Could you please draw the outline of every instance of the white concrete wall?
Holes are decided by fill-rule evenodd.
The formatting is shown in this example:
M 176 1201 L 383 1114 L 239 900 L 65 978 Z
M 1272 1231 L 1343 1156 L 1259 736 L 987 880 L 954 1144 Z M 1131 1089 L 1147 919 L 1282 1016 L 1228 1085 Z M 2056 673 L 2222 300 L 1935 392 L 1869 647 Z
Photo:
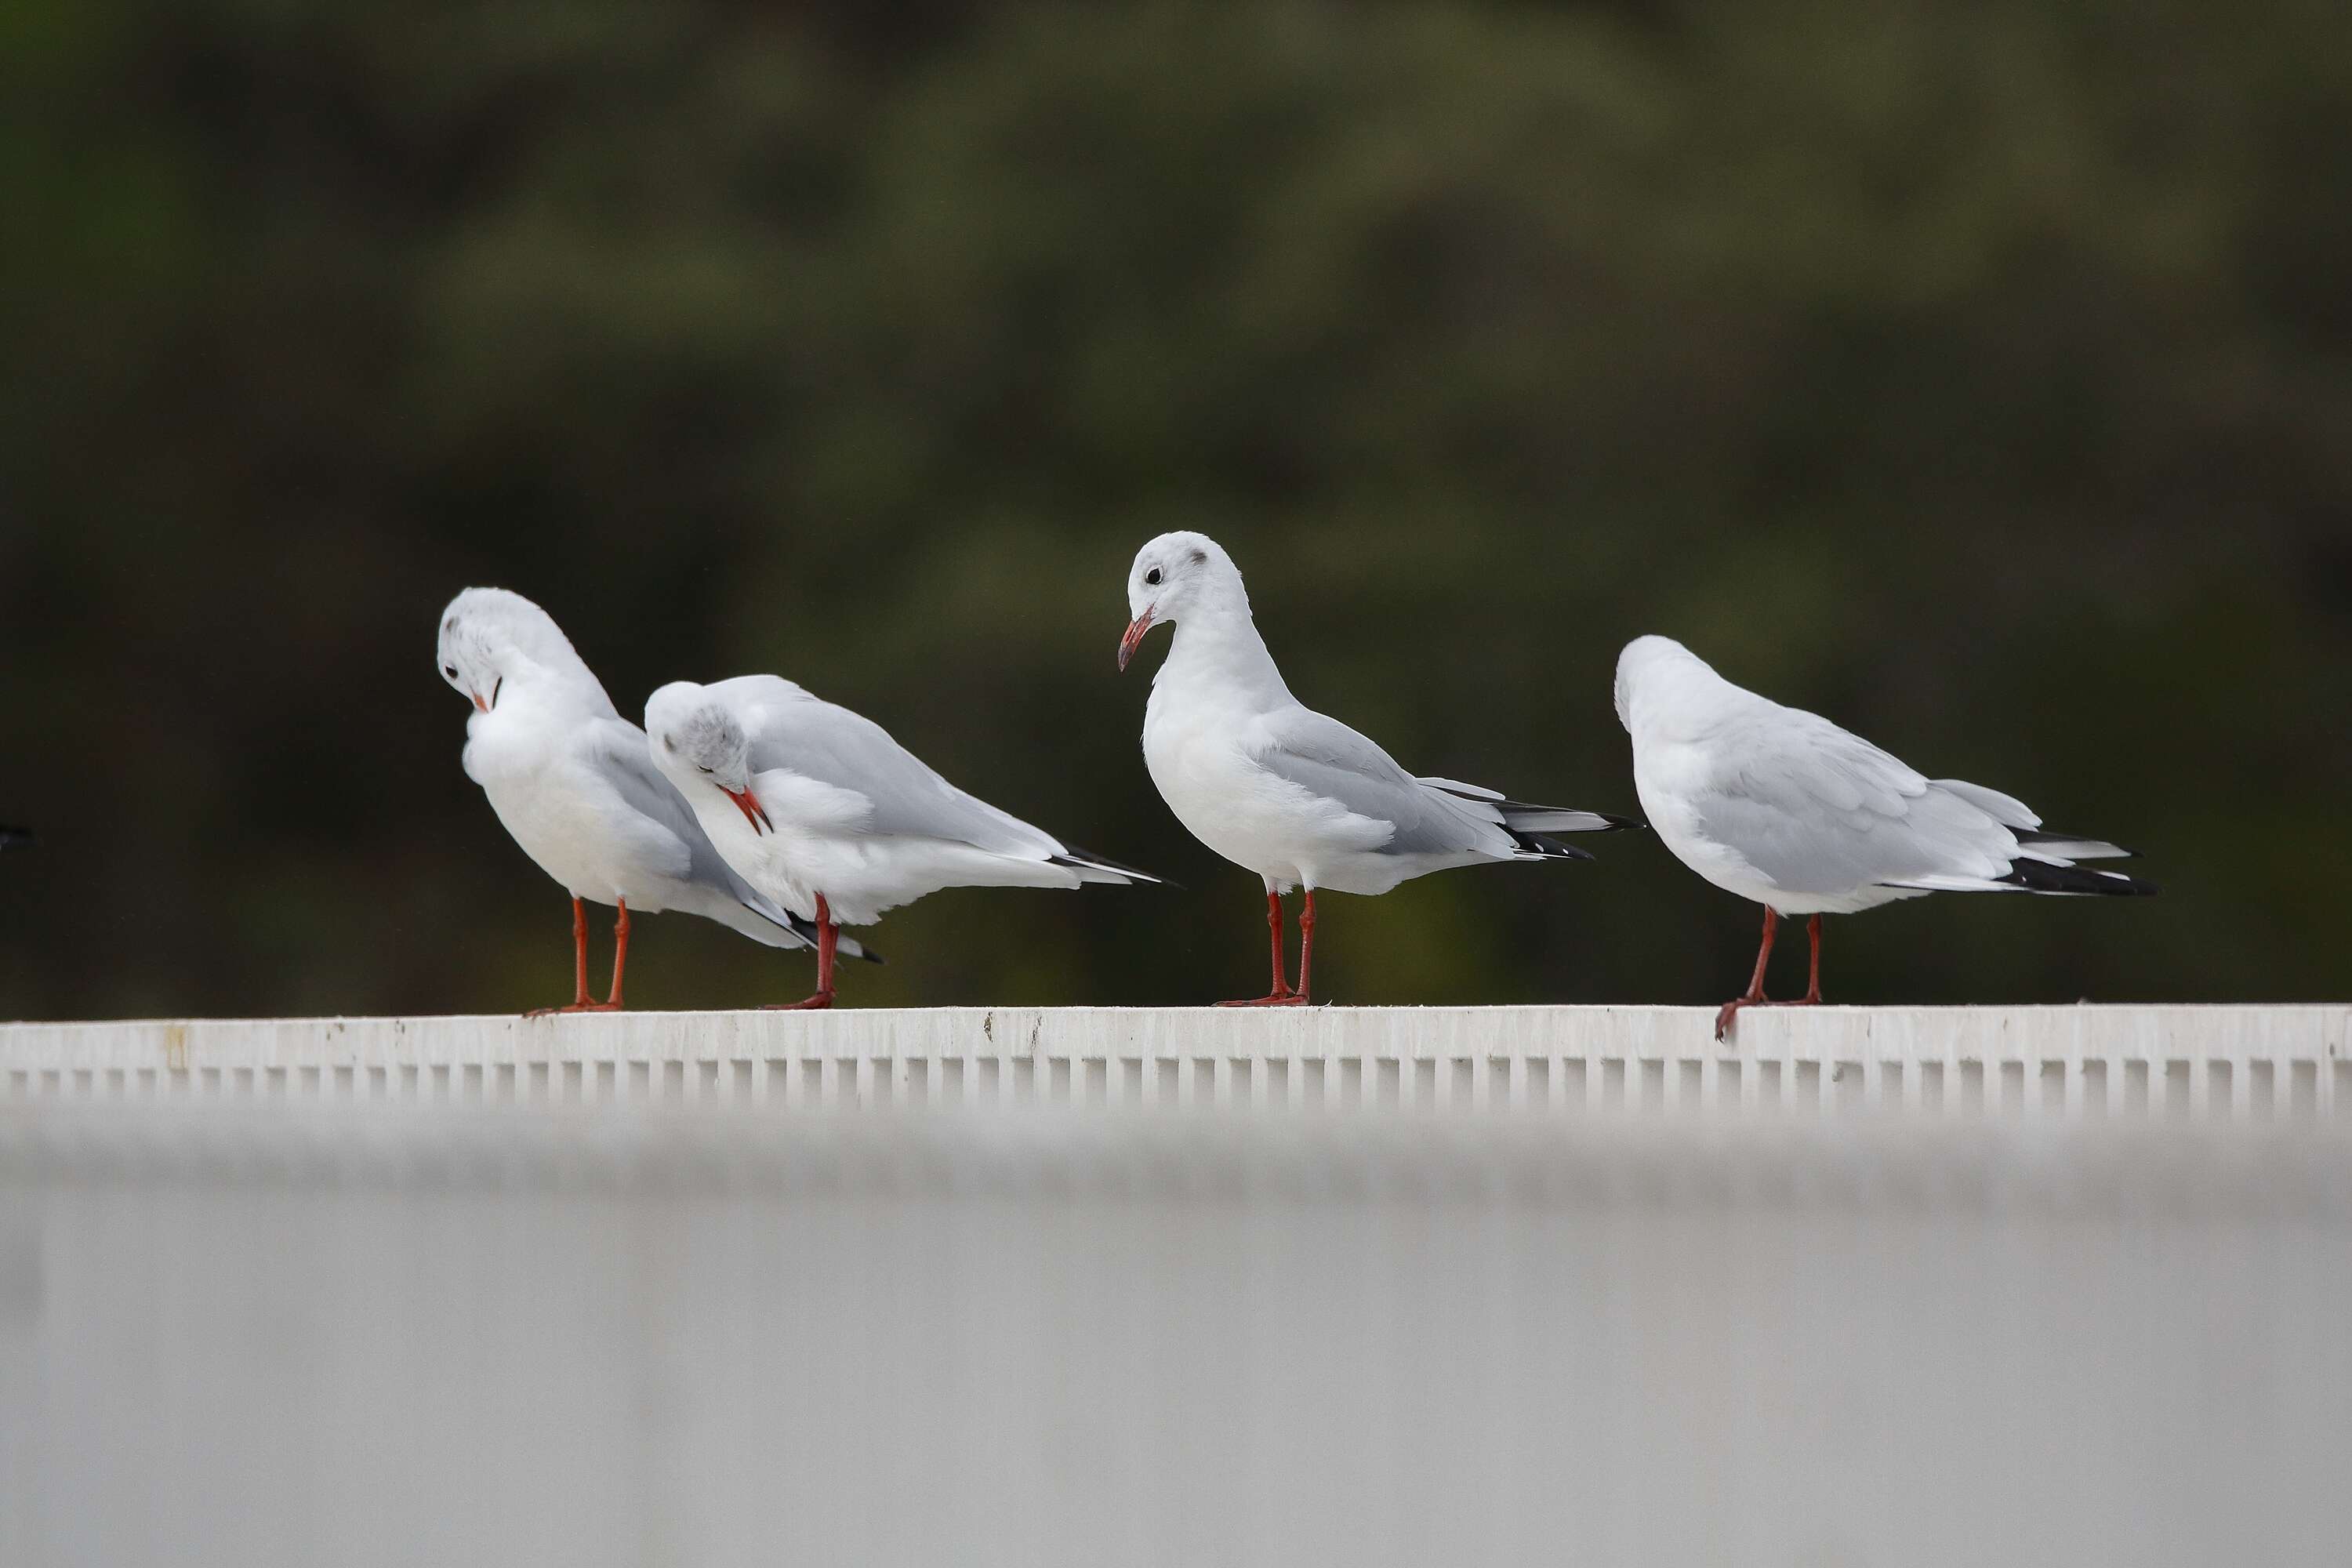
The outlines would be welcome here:
M 1807 1109 L 1901 1107 L 1949 1117 L 2021 1111 L 2082 1117 L 2162 1114 L 2249 1121 L 2327 1117 L 2352 1101 L 2352 1005 L 2087 1006 L 2046 1007 L 1840 1007 L 1744 1014 L 1729 1046 L 1712 1040 L 1710 1010 L 1664 1007 L 1321 1008 L 1300 1010 L 973 1008 L 614 1015 L 527 1020 L 509 1016 L 0 1025 L 0 1097 L 274 1097 L 305 1100 L 450 1100 L 534 1103 L 755 1103 L 807 1106 L 1046 1102 L 1293 1106 Z
M 0 1109 L 0 1563 L 17 1568 L 747 1564 L 1660 1564 L 2129 1565 L 2341 1563 L 2352 1531 L 2343 1454 L 2352 1425 L 2352 1160 L 2334 1135 L 2231 1128 L 1795 1119 L 1710 1126 L 1656 1117 L 1555 1124 L 1521 1117 L 699 1116 L 38 1102 Z

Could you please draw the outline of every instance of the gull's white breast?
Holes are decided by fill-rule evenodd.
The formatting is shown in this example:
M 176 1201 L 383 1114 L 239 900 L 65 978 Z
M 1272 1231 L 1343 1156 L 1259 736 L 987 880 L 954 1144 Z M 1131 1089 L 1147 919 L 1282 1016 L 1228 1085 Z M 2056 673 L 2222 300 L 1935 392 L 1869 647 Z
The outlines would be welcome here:
M 1637 795 L 1650 826 L 1671 853 L 1707 881 L 1746 899 L 1769 904 L 1778 891 L 1771 879 L 1752 865 L 1736 847 L 1714 838 L 1705 830 L 1697 802 L 1714 784 L 1717 762 L 1705 745 L 1636 734 L 1633 738 L 1634 776 Z
M 1391 825 L 1363 817 L 1273 774 L 1253 759 L 1247 742 L 1264 719 L 1238 702 L 1222 701 L 1213 695 L 1171 696 L 1165 687 L 1155 687 L 1147 709 L 1142 742 L 1148 771 L 1171 811 L 1185 827 L 1217 854 L 1285 889 L 1303 884 L 1372 892 L 1385 889 L 1348 885 L 1360 879 L 1344 872 L 1391 836 Z M 1372 879 L 1391 885 L 1404 868 L 1398 866 Z
M 625 897 L 635 909 L 650 914 L 667 907 L 664 887 L 688 874 L 691 850 L 673 834 L 636 813 L 576 750 L 577 737 L 561 721 L 518 705 L 471 717 L 463 761 L 467 774 L 482 785 L 502 826 L 541 869 L 573 894 L 613 904 Z

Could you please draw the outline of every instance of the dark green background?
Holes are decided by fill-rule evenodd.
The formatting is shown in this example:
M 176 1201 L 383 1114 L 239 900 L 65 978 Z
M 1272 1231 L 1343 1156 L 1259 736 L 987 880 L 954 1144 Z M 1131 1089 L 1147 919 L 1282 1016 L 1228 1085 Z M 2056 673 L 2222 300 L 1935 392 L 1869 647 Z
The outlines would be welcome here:
M 45 835 L 0 862 L 0 1015 L 520 1009 L 569 988 L 568 910 L 458 770 L 465 706 L 433 669 L 435 613 L 467 583 L 509 584 L 548 605 L 629 712 L 663 679 L 773 669 L 873 715 L 961 784 L 1076 841 L 1181 879 L 1184 890 L 949 891 L 872 932 L 893 963 L 850 975 L 850 1002 L 1185 1002 L 1254 992 L 1265 978 L 1257 885 L 1190 840 L 1156 800 L 1136 740 L 1161 633 L 1123 680 L 1111 668 L 1132 551 L 1161 529 L 1201 527 L 1231 547 L 1297 693 L 1375 735 L 1410 765 L 1562 804 L 1635 809 L 1610 670 L 1630 636 L 1675 634 L 1739 680 L 1852 724 L 1920 766 L 2020 793 L 2061 826 L 2132 842 L 2167 893 L 2153 902 L 1939 898 L 1831 925 L 1830 994 L 1852 1001 L 2343 997 L 2352 939 L 2352 9 L 2338 4 L 1864 3 L 1208 6 L 187 4 L 18 0 L 0 12 L 0 811 Z M 1745 977 L 1756 915 L 1641 838 L 1615 838 L 1594 865 L 1482 868 L 1326 906 L 1321 992 L 1349 1001 L 1720 1000 Z M 810 968 L 682 915 L 641 924 L 631 995 L 641 1005 L 731 1005 L 800 994 Z

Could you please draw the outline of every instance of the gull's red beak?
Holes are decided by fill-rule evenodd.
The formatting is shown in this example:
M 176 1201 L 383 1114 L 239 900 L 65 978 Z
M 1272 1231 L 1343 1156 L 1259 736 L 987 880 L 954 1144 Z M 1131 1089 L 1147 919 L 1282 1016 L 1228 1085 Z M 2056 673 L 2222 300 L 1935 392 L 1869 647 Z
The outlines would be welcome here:
M 1144 637 L 1153 624 L 1152 609 L 1149 607 L 1130 623 L 1120 642 L 1118 657 L 1118 668 L 1123 672 Z
M 474 704 L 478 710 L 484 713 L 490 711 L 490 704 L 478 693 L 467 693 L 472 699 Z
M 773 831 L 772 823 L 757 798 L 748 787 L 741 791 L 728 790 L 721 786 L 723 794 L 735 803 L 757 833 Z

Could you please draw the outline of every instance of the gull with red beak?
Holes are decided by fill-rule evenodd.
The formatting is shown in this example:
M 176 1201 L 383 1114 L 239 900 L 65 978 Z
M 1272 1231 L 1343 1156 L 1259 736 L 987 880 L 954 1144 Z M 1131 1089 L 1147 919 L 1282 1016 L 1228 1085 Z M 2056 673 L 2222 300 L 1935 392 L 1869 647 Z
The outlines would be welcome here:
M 1076 849 L 953 786 L 867 718 L 816 697 L 781 677 L 755 674 L 703 685 L 677 681 L 653 693 L 645 711 L 652 760 L 686 796 L 718 850 L 749 884 L 794 913 L 813 919 L 820 934 L 818 990 L 793 1007 L 828 1007 L 835 995 L 833 956 L 840 925 L 871 923 L 886 910 L 950 886 L 1010 886 L 1073 889 L 1088 882 L 1123 884 L 1158 879 Z
M 1541 835 L 1639 827 L 1639 822 L 1598 812 L 1528 805 L 1472 784 L 1412 775 L 1370 740 L 1293 698 L 1255 625 L 1242 576 L 1222 546 L 1198 532 L 1172 532 L 1150 541 L 1135 558 L 1127 587 L 1132 620 L 1119 646 L 1122 670 L 1150 627 L 1164 621 L 1176 626 L 1171 650 L 1154 679 L 1143 725 L 1143 748 L 1150 776 L 1177 818 L 1211 849 L 1262 878 L 1271 937 L 1272 986 L 1268 995 L 1232 1005 L 1299 1005 L 1307 1001 L 1318 889 L 1379 895 L 1408 879 L 1449 868 L 1499 861 L 1587 859 L 1590 855 Z M 1294 888 L 1305 889 L 1297 985 L 1286 982 L 1281 896 Z
M 572 900 L 575 994 L 572 1003 L 540 1013 L 619 1010 L 632 914 L 681 910 L 712 919 L 771 947 L 815 947 L 815 931 L 743 883 L 713 847 L 678 792 L 651 765 L 643 732 L 618 714 L 603 687 L 551 618 L 533 602 L 504 589 L 469 588 L 444 610 L 436 647 L 442 678 L 473 703 L 462 763 L 468 776 L 482 786 L 501 823 L 533 861 L 566 889 Z M 613 983 L 605 1001 L 593 1001 L 587 986 L 587 901 L 617 907 Z

